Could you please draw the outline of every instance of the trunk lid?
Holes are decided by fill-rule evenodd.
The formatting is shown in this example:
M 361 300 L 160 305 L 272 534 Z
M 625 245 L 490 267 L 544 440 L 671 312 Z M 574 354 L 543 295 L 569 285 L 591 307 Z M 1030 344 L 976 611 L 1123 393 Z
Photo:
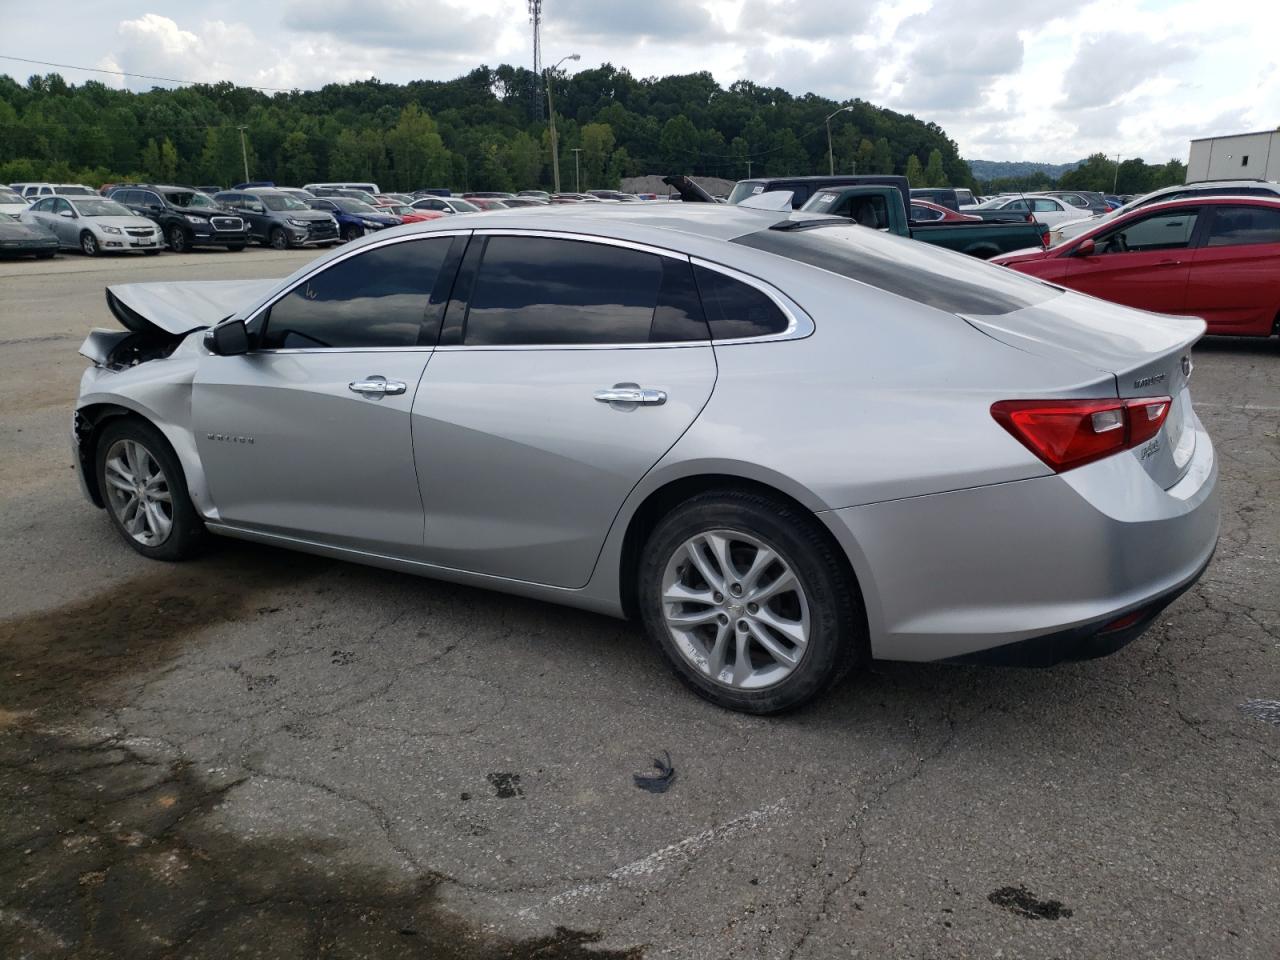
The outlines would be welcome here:
M 1039 356 L 1071 359 L 1111 374 L 1115 379 L 1117 396 L 1127 398 L 1170 396 L 1171 408 L 1159 433 L 1149 442 L 1120 456 L 1135 456 L 1152 478 L 1165 489 L 1175 485 L 1185 472 L 1196 447 L 1188 382 L 1192 370 L 1191 349 L 1204 333 L 1206 324 L 1198 318 L 1155 314 L 1069 293 L 1001 316 L 964 315 L 965 320 L 984 333 L 1011 346 Z
M 223 318 L 252 307 L 281 282 L 275 279 L 262 280 L 194 281 L 141 283 L 111 285 L 105 290 L 108 307 L 119 322 L 129 330 L 139 333 L 159 333 L 181 336 L 197 329 L 211 326 Z

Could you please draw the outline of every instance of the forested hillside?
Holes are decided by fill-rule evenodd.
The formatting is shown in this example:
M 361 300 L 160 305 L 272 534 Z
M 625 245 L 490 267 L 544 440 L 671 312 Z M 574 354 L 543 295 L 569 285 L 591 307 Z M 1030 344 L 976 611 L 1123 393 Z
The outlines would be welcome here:
M 56 74 L 32 77 L 24 84 L 0 74 L 0 182 L 31 180 L 102 182 L 132 179 L 228 185 L 244 178 L 239 127 L 244 126 L 250 178 L 297 184 L 317 180 L 374 179 L 387 190 L 428 186 L 496 190 L 551 184 L 551 168 L 546 121 L 533 110 L 534 74 L 526 69 L 504 65 L 494 69 L 482 66 L 455 80 L 390 84 L 375 80 L 272 95 L 227 83 L 129 93 L 92 81 L 73 86 Z M 724 89 L 707 73 L 640 79 L 608 64 L 553 80 L 563 187 L 573 189 L 573 149 L 579 147 L 583 189 L 614 186 L 621 176 L 675 172 L 741 179 L 745 176 L 826 173 L 828 164 L 824 118 L 841 105 L 813 94 L 799 96 L 742 80 Z M 916 185 L 971 185 L 971 171 L 941 127 L 855 100 L 851 110 L 832 119 L 835 166 L 839 172 L 908 173 Z

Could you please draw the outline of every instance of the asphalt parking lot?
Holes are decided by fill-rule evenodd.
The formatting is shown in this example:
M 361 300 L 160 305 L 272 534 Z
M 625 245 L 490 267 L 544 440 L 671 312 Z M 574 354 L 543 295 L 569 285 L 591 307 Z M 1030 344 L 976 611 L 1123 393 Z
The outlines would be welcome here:
M 0 814 L 0 957 L 850 958 L 1278 957 L 1280 945 L 1280 343 L 1219 340 L 1198 347 L 1192 393 L 1222 459 L 1223 539 L 1205 579 L 1166 611 L 1148 634 L 1112 658 L 1040 671 L 879 663 L 803 713 L 768 720 L 729 714 L 696 700 L 672 678 L 632 625 L 483 591 L 230 542 L 186 565 L 152 564 L 130 551 L 77 489 L 66 434 L 83 360 L 75 351 L 90 326 L 112 326 L 101 292 L 112 281 L 283 276 L 315 254 L 254 249 L 144 258 L 0 262 Z M 631 778 L 668 750 L 677 774 L 667 793 L 639 791 Z

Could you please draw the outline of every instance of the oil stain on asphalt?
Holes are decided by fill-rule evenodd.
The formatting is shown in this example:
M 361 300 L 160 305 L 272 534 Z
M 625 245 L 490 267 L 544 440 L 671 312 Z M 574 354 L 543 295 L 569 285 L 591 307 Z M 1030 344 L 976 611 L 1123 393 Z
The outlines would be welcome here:
M 213 558 L 119 584 L 107 592 L 60 608 L 0 622 L 0 846 L 0 957 L 56 958 L 78 956 L 149 958 L 255 957 L 300 958 L 432 958 L 436 960 L 632 960 L 642 952 L 598 950 L 599 934 L 562 929 L 522 942 L 498 937 L 440 909 L 435 890 L 445 878 L 432 873 L 405 880 L 370 868 L 335 864 L 328 854 L 342 845 L 341 838 L 271 842 L 199 829 L 201 822 L 240 780 L 211 781 L 183 761 L 158 760 L 128 741 L 77 724 L 78 715 L 100 705 L 115 681 L 165 665 L 198 630 L 251 614 L 264 593 L 319 573 L 326 563 L 267 551 L 225 550 Z M 521 791 L 514 775 L 494 789 Z

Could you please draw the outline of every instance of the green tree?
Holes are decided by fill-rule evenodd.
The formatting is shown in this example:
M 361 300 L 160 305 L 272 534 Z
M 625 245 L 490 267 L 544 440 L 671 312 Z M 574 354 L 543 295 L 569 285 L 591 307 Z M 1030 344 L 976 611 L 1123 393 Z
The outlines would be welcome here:
M 543 181 L 541 175 L 546 155 L 537 142 L 525 132 L 520 131 L 504 147 L 504 162 L 515 185 L 523 189 L 532 187 Z
M 395 182 L 405 189 L 411 189 L 440 181 L 447 172 L 449 166 L 448 153 L 434 121 L 416 102 L 407 105 L 401 110 L 396 124 L 386 135 L 386 151 L 393 169 Z M 366 156 L 371 163 L 376 159 L 371 155 Z
M 930 152 L 927 164 L 923 171 L 923 183 L 929 187 L 945 187 L 949 186 L 947 175 L 944 169 L 941 150 L 935 149 Z
M 667 121 L 663 126 L 659 142 L 661 162 L 666 170 L 675 173 L 681 173 L 695 169 L 698 158 L 698 132 L 688 117 L 681 113 Z
M 870 139 L 862 138 L 856 150 L 856 173 L 873 173 L 875 164 L 875 148 Z
M 615 138 L 611 127 L 604 123 L 590 123 L 582 127 L 580 132 L 582 151 L 581 158 L 584 189 L 603 187 L 608 175 L 609 164 L 614 148 Z
M 905 174 L 909 183 L 912 187 L 923 186 L 927 186 L 924 169 L 921 164 L 918 157 L 914 154 L 910 154 L 908 158 L 906 166 Z
M 872 169 L 866 172 L 881 174 L 893 174 L 895 170 L 893 155 L 888 139 L 882 136 L 875 141 L 872 159 Z
M 280 160 L 277 166 L 277 177 L 283 182 L 293 184 L 304 184 L 312 181 L 317 176 L 317 165 L 307 135 L 298 129 L 284 137 L 280 152 Z

